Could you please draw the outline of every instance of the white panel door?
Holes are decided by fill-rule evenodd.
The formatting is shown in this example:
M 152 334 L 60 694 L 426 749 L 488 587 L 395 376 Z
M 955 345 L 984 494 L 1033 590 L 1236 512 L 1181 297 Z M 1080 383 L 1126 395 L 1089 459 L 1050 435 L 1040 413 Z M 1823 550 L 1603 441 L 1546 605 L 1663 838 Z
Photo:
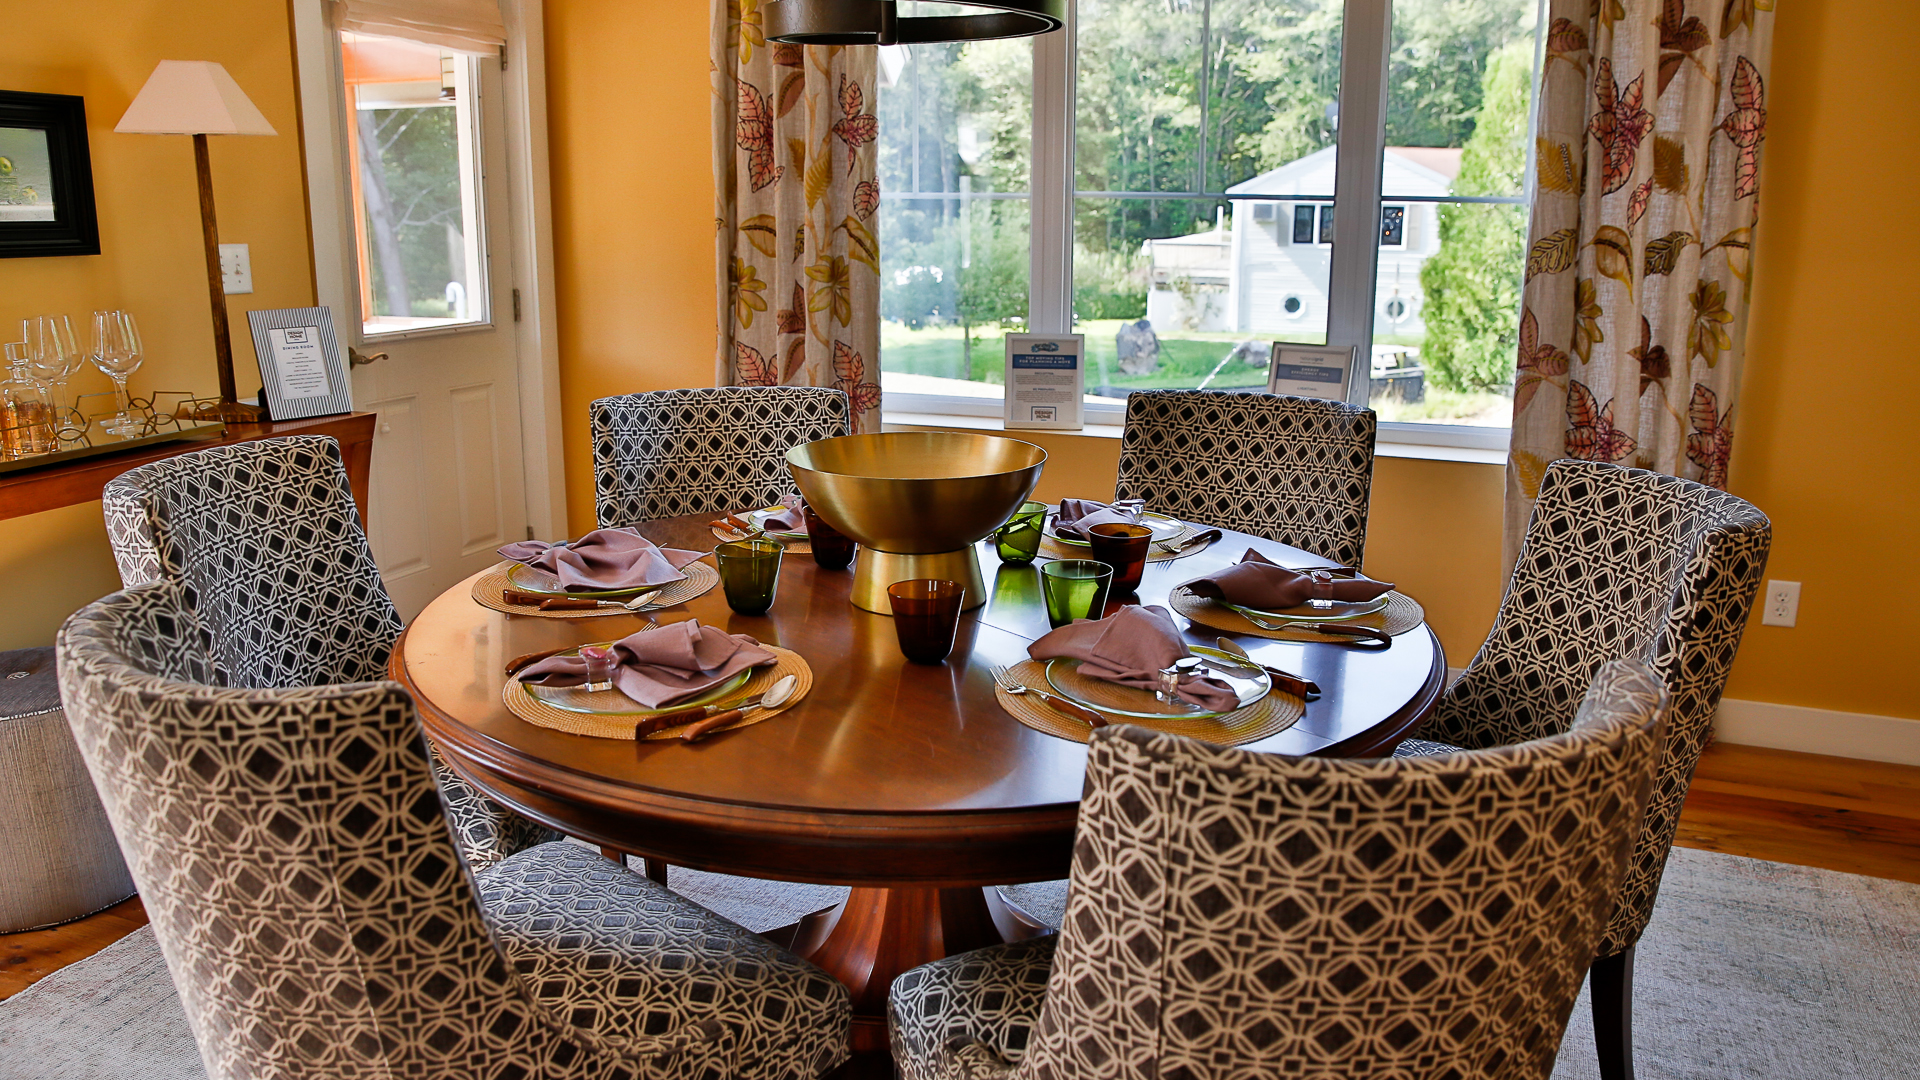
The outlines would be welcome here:
M 345 203 L 354 290 L 360 353 L 385 356 L 353 370 L 355 407 L 377 413 L 369 513 L 372 548 L 391 596 L 408 619 L 446 588 L 497 560 L 497 547 L 529 536 L 521 419 L 507 148 L 509 144 L 499 57 L 470 57 L 415 43 L 342 34 L 337 55 L 338 143 L 345 180 L 336 196 Z

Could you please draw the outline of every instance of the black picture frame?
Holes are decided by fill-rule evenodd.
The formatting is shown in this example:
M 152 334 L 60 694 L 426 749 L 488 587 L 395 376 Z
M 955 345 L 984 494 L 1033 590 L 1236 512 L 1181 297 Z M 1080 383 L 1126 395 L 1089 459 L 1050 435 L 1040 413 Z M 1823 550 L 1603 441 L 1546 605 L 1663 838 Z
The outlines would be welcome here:
M 0 220 L 0 258 L 97 255 L 101 252 L 93 186 L 84 99 L 78 96 L 0 90 L 0 128 L 44 131 L 54 211 L 53 220 Z

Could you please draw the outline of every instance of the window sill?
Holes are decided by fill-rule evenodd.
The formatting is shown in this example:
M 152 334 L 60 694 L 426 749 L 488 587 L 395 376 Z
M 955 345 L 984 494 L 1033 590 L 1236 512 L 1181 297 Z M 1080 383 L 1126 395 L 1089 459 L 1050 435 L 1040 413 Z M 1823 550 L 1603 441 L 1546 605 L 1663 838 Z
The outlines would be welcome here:
M 936 413 L 887 411 L 883 415 L 883 430 L 946 429 L 1004 432 L 1016 437 L 1032 434 L 1119 440 L 1123 433 L 1123 425 L 1090 423 L 1082 430 L 1029 431 L 1019 428 L 1007 433 L 1002 417 L 957 415 Z M 1505 466 L 1507 455 L 1504 450 L 1390 441 L 1383 438 L 1376 443 L 1376 456 L 1461 462 L 1473 464 Z

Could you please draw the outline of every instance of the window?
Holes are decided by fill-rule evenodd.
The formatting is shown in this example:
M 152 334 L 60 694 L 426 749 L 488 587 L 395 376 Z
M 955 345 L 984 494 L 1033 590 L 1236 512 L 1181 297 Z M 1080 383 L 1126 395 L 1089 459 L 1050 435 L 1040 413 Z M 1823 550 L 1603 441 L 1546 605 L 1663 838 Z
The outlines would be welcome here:
M 1420 424 L 1419 437 L 1493 446 L 1509 420 L 1519 290 L 1524 263 L 1528 161 L 1539 0 L 1077 0 L 1067 30 L 1040 39 L 910 47 L 897 79 L 882 87 L 883 377 L 890 409 L 998 412 L 1004 333 L 1077 331 L 1088 336 L 1088 420 L 1116 421 L 1128 392 L 1153 386 L 1259 390 L 1269 341 L 1360 345 L 1371 375 L 1353 390 L 1389 423 Z M 1343 78 L 1385 69 L 1385 83 L 1343 88 Z M 1352 200 L 1361 212 L 1336 215 L 1336 204 Z M 914 14 L 939 14 L 945 5 L 922 3 Z
M 479 82 L 473 58 L 415 42 L 344 32 L 340 33 L 349 122 L 347 136 L 356 226 L 361 309 L 367 337 L 488 323 L 484 238 L 481 234 L 476 94 Z

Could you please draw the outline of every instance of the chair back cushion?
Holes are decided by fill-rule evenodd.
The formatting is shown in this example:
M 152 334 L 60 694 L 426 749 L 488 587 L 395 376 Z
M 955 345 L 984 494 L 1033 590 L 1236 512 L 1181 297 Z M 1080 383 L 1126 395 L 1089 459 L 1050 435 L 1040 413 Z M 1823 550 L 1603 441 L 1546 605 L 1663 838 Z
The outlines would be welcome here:
M 1130 727 L 1105 728 L 1092 739 L 1066 915 L 1038 1031 L 1020 1070 L 1031 1077 L 1454 1076 L 1491 1080 L 1547 1077 L 1637 829 L 1659 744 L 1660 685 L 1642 666 L 1622 663 L 1603 672 L 1589 709 L 1572 733 L 1518 746 L 1432 758 L 1349 760 L 1252 753 Z
M 626 526 L 661 518 L 769 505 L 797 490 L 783 456 L 792 446 L 851 433 L 852 412 L 845 392 L 833 388 L 776 386 L 679 389 L 609 397 L 592 402 L 590 416 L 594 453 L 597 521 L 602 528 Z
M 304 686 L 379 680 L 403 624 L 381 581 L 347 479 L 337 441 L 327 436 L 293 436 L 221 445 L 137 467 L 110 481 L 103 495 L 109 535 L 126 585 L 168 578 L 183 584 L 188 606 L 208 640 L 216 683 L 249 688 Z
M 1148 510 L 1262 536 L 1350 566 L 1360 567 L 1364 553 L 1376 430 L 1375 413 L 1346 403 L 1266 394 L 1179 390 L 1133 392 L 1128 399 L 1116 497 L 1144 499 Z
M 1419 732 L 1424 737 L 1475 748 L 1522 742 L 1567 730 L 1587 685 L 1605 662 L 1626 657 L 1645 661 L 1660 677 L 1671 700 L 1665 749 L 1644 831 L 1600 955 L 1612 955 L 1635 943 L 1647 923 L 1693 770 L 1711 737 L 1711 725 L 1767 562 L 1771 523 L 1757 508 L 1734 495 L 1682 478 L 1609 464 L 1568 459 L 1549 465 L 1495 623 L 1475 658 Z
M 524 1060 L 533 1017 L 511 988 L 510 975 L 489 939 L 442 816 L 410 699 L 396 683 L 369 683 L 272 690 L 216 687 L 184 681 L 202 647 L 180 582 L 163 579 L 109 596 L 72 616 L 59 634 L 59 676 L 70 723 L 129 864 L 212 1077 L 316 1076 L 469 1075 L 482 1063 L 519 1061 L 534 1075 L 538 1062 Z

